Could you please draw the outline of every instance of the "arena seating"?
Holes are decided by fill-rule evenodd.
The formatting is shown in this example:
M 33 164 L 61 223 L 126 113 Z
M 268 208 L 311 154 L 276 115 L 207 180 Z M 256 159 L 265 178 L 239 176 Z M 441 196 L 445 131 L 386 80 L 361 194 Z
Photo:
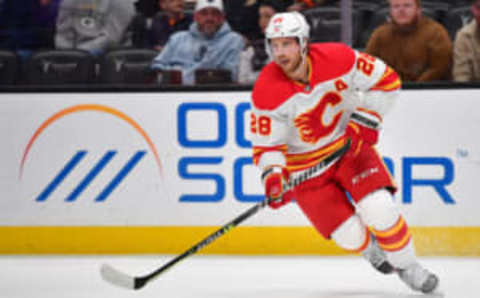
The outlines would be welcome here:
M 328 6 L 326 7 L 316 7 L 311 9 L 305 10 L 302 12 L 305 16 L 311 27 L 311 37 L 312 41 L 320 42 L 339 41 L 341 38 L 341 30 L 342 26 L 341 17 L 341 8 L 336 6 Z M 359 37 L 359 29 L 362 28 L 362 20 L 358 10 L 353 10 L 353 25 L 354 31 L 353 33 L 354 45 Z
M 229 70 L 219 69 L 197 69 L 195 72 L 195 84 L 219 84 L 232 83 L 232 81 L 231 74 Z
M 467 6 L 463 6 L 455 8 L 449 11 L 446 15 L 443 23 L 449 33 L 452 40 L 454 40 L 457 31 L 462 27 L 472 20 L 473 16 L 468 5 Z
M 116 49 L 96 58 L 86 52 L 77 50 L 48 50 L 34 51 L 30 57 L 16 54 L 14 51 L 0 50 L 0 85 L 29 84 L 51 85 L 56 84 L 166 84 L 181 84 L 181 74 L 177 71 L 166 71 L 152 72 L 150 68 L 151 62 L 158 53 L 152 49 Z M 389 9 L 387 1 L 369 0 L 353 0 L 352 4 L 353 12 L 353 47 L 360 50 L 364 49 L 373 31 L 379 26 L 389 20 Z M 469 1 L 465 0 L 422 0 L 423 13 L 444 25 L 453 41 L 457 31 L 472 20 Z M 302 11 L 311 26 L 311 41 L 318 42 L 340 41 L 342 29 L 340 1 L 324 6 L 316 7 Z M 196 84 L 232 83 L 231 74 L 220 70 L 202 69 L 196 73 Z M 251 41 L 261 58 L 266 55 L 263 50 L 263 41 Z M 233 0 L 227 2 L 228 13 L 236 13 L 239 4 Z M 227 18 L 238 26 L 244 26 L 244 21 L 239 14 Z
M 99 80 L 101 83 L 118 84 L 140 84 L 153 83 L 155 81 L 151 67 L 152 60 L 158 55 L 157 51 L 149 49 L 120 49 L 118 50 L 110 51 L 101 59 L 99 73 Z
M 76 50 L 48 50 L 35 52 L 26 62 L 23 68 L 23 77 L 24 83 L 32 85 L 44 85 L 67 84 L 84 84 L 93 82 L 95 76 L 94 61 L 92 56 L 87 52 Z
M 15 53 L 10 51 L 6 51 L 0 50 L 0 85 L 11 85 L 15 83 L 17 79 L 19 66 L 19 59 Z

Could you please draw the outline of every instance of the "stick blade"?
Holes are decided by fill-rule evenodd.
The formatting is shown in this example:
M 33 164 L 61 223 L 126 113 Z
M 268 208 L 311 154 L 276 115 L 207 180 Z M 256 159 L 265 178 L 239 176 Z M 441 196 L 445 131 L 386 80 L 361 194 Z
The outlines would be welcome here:
M 135 289 L 135 281 L 134 277 L 132 277 L 124 273 L 119 271 L 111 266 L 107 264 L 103 264 L 101 267 L 100 272 L 103 279 L 108 282 L 119 287 L 125 288 L 128 289 Z

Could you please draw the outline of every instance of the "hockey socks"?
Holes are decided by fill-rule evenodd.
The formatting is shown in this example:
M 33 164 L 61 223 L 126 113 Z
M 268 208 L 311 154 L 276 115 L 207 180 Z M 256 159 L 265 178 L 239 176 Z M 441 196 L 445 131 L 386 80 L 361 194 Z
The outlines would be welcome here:
M 379 247 L 384 251 L 387 256 L 389 261 L 397 268 L 397 272 L 401 280 L 407 284 L 411 289 L 425 293 L 431 293 L 438 288 L 439 280 L 437 276 L 424 268 L 417 262 L 413 245 L 411 234 L 405 221 L 402 216 L 399 216 L 397 222 L 389 229 L 382 231 L 372 229 L 372 233 L 377 237 Z
M 384 251 L 388 252 L 392 252 L 399 251 L 406 247 L 410 243 L 411 239 L 411 235 L 407 225 L 405 221 L 402 216 L 399 216 L 397 222 L 390 228 L 384 231 L 380 231 L 372 229 L 373 234 L 377 237 L 378 244 Z
M 410 231 L 403 217 L 400 214 L 395 224 L 388 229 L 380 231 L 372 228 L 372 232 L 377 239 L 379 247 L 385 252 L 389 260 L 395 268 L 405 268 L 416 262 L 416 258 Z

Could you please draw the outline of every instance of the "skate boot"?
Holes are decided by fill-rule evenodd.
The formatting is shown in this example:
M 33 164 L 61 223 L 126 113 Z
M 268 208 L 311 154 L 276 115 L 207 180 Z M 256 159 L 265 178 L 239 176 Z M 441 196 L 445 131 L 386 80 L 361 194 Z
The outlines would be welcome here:
M 389 274 L 393 272 L 394 268 L 388 261 L 386 255 L 383 250 L 379 247 L 375 237 L 371 232 L 370 237 L 371 241 L 367 247 L 362 253 L 363 257 L 367 259 L 376 270 L 384 274 Z
M 401 280 L 405 282 L 408 286 L 414 290 L 422 292 L 426 294 L 434 292 L 437 288 L 439 283 L 438 277 L 424 268 L 418 263 L 415 263 L 404 269 L 397 269 L 398 274 Z

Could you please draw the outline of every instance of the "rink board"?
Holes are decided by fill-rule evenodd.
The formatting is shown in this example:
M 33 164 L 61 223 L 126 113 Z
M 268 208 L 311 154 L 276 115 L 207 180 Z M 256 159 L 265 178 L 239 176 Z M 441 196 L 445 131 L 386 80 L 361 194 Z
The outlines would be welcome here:
M 263 198 L 258 170 L 252 165 L 248 128 L 249 120 L 249 92 L 166 92 L 162 93 L 82 93 L 0 94 L 0 132 L 3 144 L 0 149 L 0 253 L 180 253 Z M 480 140 L 475 136 L 479 128 L 480 90 L 405 90 L 391 113 L 385 118 L 384 131 L 378 146 L 399 187 L 395 200 L 414 232 L 417 249 L 423 255 L 480 255 L 480 202 L 476 186 L 480 171 Z M 248 254 L 343 254 L 331 242 L 322 240 L 311 228 L 308 221 L 294 203 L 276 212 L 267 209 L 205 249 L 204 253 Z
M 1 227 L 0 232 L 0 254 L 178 254 L 182 253 L 215 231 L 218 227 L 57 227 Z M 351 254 L 337 247 L 333 241 L 324 240 L 312 227 L 238 227 L 201 250 L 198 254 L 279 255 L 340 255 Z M 417 254 L 424 256 L 480 256 L 480 227 L 413 227 L 412 231 Z

